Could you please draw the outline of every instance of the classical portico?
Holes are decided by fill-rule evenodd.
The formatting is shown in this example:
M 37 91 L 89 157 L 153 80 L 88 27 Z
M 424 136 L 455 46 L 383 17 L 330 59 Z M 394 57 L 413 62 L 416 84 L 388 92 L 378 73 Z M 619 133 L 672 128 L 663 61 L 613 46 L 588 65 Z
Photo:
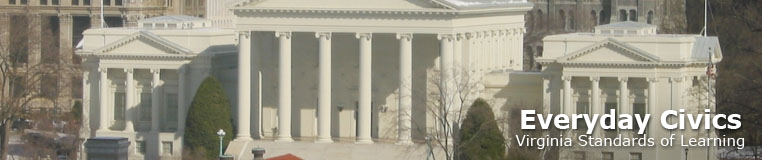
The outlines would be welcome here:
M 83 93 L 87 108 L 84 113 L 88 118 L 89 135 L 104 137 L 128 137 L 131 144 L 129 148 L 131 159 L 176 159 L 182 154 L 182 136 L 185 130 L 185 122 L 189 105 L 200 83 L 208 76 L 214 76 L 213 69 L 227 66 L 212 63 L 216 60 L 235 56 L 237 51 L 234 45 L 234 32 L 230 30 L 206 28 L 196 29 L 186 28 L 193 26 L 202 26 L 205 20 L 192 17 L 177 16 L 173 17 L 159 17 L 140 21 L 142 28 L 109 28 L 91 29 L 86 31 L 82 49 L 76 53 L 83 57 Z M 166 30 L 165 26 L 177 26 Z M 193 25 L 177 25 L 178 23 L 191 24 Z
M 246 1 L 236 5 L 233 10 L 237 17 L 239 56 L 237 111 L 237 127 L 236 140 L 243 141 L 253 138 L 264 139 L 270 137 L 277 142 L 291 142 L 297 138 L 312 137 L 316 143 L 330 143 L 343 137 L 352 137 L 355 143 L 364 144 L 390 140 L 398 144 L 412 144 L 417 131 L 418 138 L 434 122 L 426 120 L 425 108 L 426 90 L 431 90 L 431 74 L 441 78 L 437 83 L 443 86 L 454 86 L 455 72 L 464 71 L 476 73 L 522 69 L 521 47 L 523 34 L 523 13 L 532 7 L 523 1 L 506 1 L 497 5 L 474 1 L 474 5 L 464 5 L 456 1 L 445 0 L 425 1 L 322 1 L 317 4 L 304 4 L 310 2 L 283 0 L 266 0 L 262 1 Z
M 696 35 L 665 35 L 657 34 L 655 26 L 633 22 L 621 22 L 596 27 L 594 33 L 575 33 L 549 36 L 544 39 L 545 54 L 537 60 L 543 65 L 543 100 L 545 112 L 553 114 L 607 114 L 613 109 L 616 115 L 620 114 L 639 115 L 651 114 L 651 120 L 645 130 L 645 135 L 638 135 L 636 130 L 603 130 L 598 124 L 591 136 L 598 137 L 615 138 L 619 135 L 625 138 L 650 137 L 657 139 L 669 137 L 675 131 L 687 137 L 713 137 L 717 135 L 695 130 L 665 130 L 658 120 L 664 110 L 676 110 L 683 109 L 689 114 L 702 113 L 707 106 L 706 92 L 706 68 L 710 58 L 714 64 L 721 62 L 722 54 L 716 37 L 703 37 Z M 616 159 L 624 157 L 639 157 L 643 159 L 683 159 L 684 148 L 676 147 L 634 147 L 626 149 L 571 147 L 559 150 L 560 157 L 587 157 L 599 155 Z M 691 159 L 706 156 L 707 148 L 691 148 Z M 562 132 L 563 136 L 574 137 L 583 134 L 587 126 L 577 132 Z

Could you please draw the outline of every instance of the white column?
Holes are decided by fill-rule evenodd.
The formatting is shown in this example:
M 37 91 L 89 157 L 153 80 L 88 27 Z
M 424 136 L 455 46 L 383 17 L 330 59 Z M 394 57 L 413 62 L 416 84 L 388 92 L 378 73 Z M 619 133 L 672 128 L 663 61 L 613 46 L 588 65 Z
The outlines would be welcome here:
M 237 112 L 237 131 L 235 140 L 251 140 L 250 130 L 251 108 L 251 65 L 251 45 L 250 47 L 251 39 L 251 32 L 247 31 L 239 32 L 239 37 L 238 70 L 238 95 L 237 99 L 238 103 Z
M 91 87 L 91 83 L 89 82 L 90 78 L 89 79 L 91 69 L 88 67 L 83 67 L 82 86 L 83 86 L 82 95 L 83 95 L 82 102 L 82 111 L 83 111 L 81 116 L 82 125 L 80 128 L 80 134 L 81 134 L 83 138 L 89 138 L 91 134 L 90 133 L 91 130 L 90 125 L 90 117 L 89 119 L 90 111 L 90 101 L 92 96 L 90 95 Z
M 178 131 L 182 132 L 183 134 L 185 131 L 185 118 L 187 110 L 186 102 L 185 97 L 186 99 L 186 79 L 185 75 L 187 71 L 187 67 L 181 67 L 177 69 L 178 79 L 178 107 L 177 109 L 178 113 L 177 119 Z
M 359 76 L 359 95 L 358 120 L 358 132 L 357 139 L 356 143 L 361 144 L 372 144 L 373 142 L 371 138 L 371 116 L 372 112 L 371 107 L 372 103 L 371 98 L 371 85 L 372 50 L 372 33 L 357 33 L 356 37 L 360 42 L 360 51 L 359 60 L 360 62 L 359 67 L 360 71 Z
M 443 108 L 446 112 L 445 116 L 447 117 L 449 125 L 444 126 L 451 126 L 444 129 L 446 133 L 452 135 L 453 131 L 453 126 L 459 126 L 457 119 L 458 115 L 458 111 L 460 110 L 459 106 L 455 106 L 454 102 L 459 100 L 459 96 L 455 88 L 457 84 L 454 83 L 453 70 L 453 48 L 454 36 L 451 34 L 440 34 L 436 37 L 440 40 L 440 82 L 439 87 L 441 95 Z M 493 49 L 489 49 L 490 52 L 486 52 L 490 55 L 494 55 Z M 452 136 L 451 136 L 447 136 L 448 142 L 452 142 Z M 488 46 L 488 48 L 492 48 L 491 43 Z
M 631 110 L 628 108 L 629 106 L 628 102 L 629 98 L 629 93 L 627 84 L 628 80 L 628 77 L 619 77 L 618 79 L 620 84 L 619 87 L 620 87 L 619 98 L 620 108 L 621 112 L 626 113 L 630 113 L 627 111 Z
M 590 77 L 592 94 L 591 101 L 592 101 L 590 105 L 592 109 L 590 113 L 591 115 L 594 114 L 602 114 L 606 113 L 605 109 L 601 107 L 601 92 L 599 83 L 600 81 L 600 77 Z M 593 136 L 598 137 L 602 137 L 602 128 L 598 127 L 600 126 L 598 125 L 594 126 L 587 126 L 590 127 L 595 127 L 594 131 Z
M 657 105 L 657 94 L 656 83 L 658 82 L 658 78 L 654 77 L 649 77 L 651 78 L 647 78 L 648 84 L 648 107 L 647 112 L 648 112 L 653 115 L 657 115 L 656 111 Z M 658 130 L 657 125 L 654 124 L 656 123 L 650 123 L 647 130 L 652 132 Z M 653 133 L 647 133 L 645 134 L 653 135 Z
M 400 43 L 399 53 L 400 59 L 399 78 L 399 90 L 398 123 L 398 139 L 397 144 L 406 145 L 413 144 L 411 138 L 412 120 L 411 122 L 412 110 L 412 43 L 413 33 L 401 33 L 396 36 Z
M 571 99 L 572 95 L 571 86 L 571 81 L 572 77 L 570 76 L 564 76 L 562 77 L 563 85 L 563 108 L 562 113 L 567 114 L 572 114 L 572 103 Z
M 99 105 L 100 103 L 99 110 L 99 123 L 98 127 L 97 132 L 100 132 L 109 131 L 108 118 L 108 108 L 107 110 L 108 103 L 107 98 L 109 94 L 109 87 L 110 85 L 108 79 L 108 68 L 97 68 L 100 73 L 100 77 L 99 81 L 100 85 L 99 94 Z
M 316 142 L 321 143 L 332 143 L 331 134 L 331 91 L 331 65 L 331 32 L 321 32 L 315 34 L 316 38 L 319 38 L 319 93 L 318 102 L 319 100 L 318 109 L 318 138 Z
M 134 74 L 134 70 L 131 68 L 125 68 L 124 71 L 126 73 L 126 77 L 125 79 L 126 83 L 126 87 L 125 92 L 126 90 L 126 105 L 124 115 L 125 113 L 125 130 L 123 131 L 130 132 L 134 132 L 133 118 L 134 118 L 132 113 L 134 112 L 135 106 L 135 99 L 135 95 Z
M 160 88 L 159 88 L 162 84 L 160 77 L 160 69 L 151 69 L 150 71 L 152 74 L 152 91 L 151 89 L 152 96 L 152 100 L 151 105 L 152 103 L 151 114 L 151 132 L 159 132 L 159 123 L 160 101 L 161 103 L 160 98 L 161 93 L 160 92 Z
M 276 32 L 275 35 L 279 40 L 280 43 L 279 48 L 279 56 L 280 54 L 279 66 L 280 70 L 279 75 L 279 94 L 278 125 L 278 133 L 276 141 L 279 142 L 290 142 L 294 140 L 291 137 L 291 32 Z
M 628 77 L 619 77 L 618 79 L 620 84 L 619 85 L 620 89 L 619 90 L 619 109 L 620 113 L 618 114 L 632 114 L 631 110 L 628 100 L 629 102 L 629 92 L 627 87 Z M 621 132 L 623 137 L 629 137 L 629 133 L 632 133 L 630 132 Z

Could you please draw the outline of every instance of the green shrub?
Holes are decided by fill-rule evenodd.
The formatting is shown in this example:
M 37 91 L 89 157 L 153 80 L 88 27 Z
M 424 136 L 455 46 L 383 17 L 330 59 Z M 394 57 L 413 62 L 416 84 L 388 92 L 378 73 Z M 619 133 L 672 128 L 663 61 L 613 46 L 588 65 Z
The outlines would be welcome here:
M 489 104 L 482 99 L 477 99 L 468 110 L 467 114 L 461 126 L 458 146 L 458 158 L 464 160 L 489 160 L 502 159 L 505 155 L 505 140 L 498 126 L 493 112 Z
M 212 77 L 207 77 L 201 84 L 198 89 L 189 109 L 186 124 L 184 136 L 184 147 L 189 149 L 188 152 L 193 152 L 206 151 L 206 159 L 215 159 L 219 153 L 219 137 L 215 134 L 219 129 L 223 129 L 226 133 L 223 144 L 227 144 L 232 138 L 234 133 L 233 128 L 229 100 L 225 94 L 219 81 Z

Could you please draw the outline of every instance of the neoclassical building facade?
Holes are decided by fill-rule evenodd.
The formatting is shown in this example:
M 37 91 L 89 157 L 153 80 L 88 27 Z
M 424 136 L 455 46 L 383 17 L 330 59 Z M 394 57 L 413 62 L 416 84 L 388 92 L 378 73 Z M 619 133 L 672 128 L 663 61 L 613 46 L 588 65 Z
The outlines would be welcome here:
M 218 77 L 231 101 L 236 132 L 225 153 L 240 159 L 252 159 L 251 148 L 264 147 L 269 157 L 289 153 L 308 159 L 424 159 L 428 156 L 426 138 L 437 132 L 438 120 L 430 108 L 438 107 L 437 94 L 453 91 L 458 79 L 466 75 L 474 79 L 473 98 L 484 98 L 491 104 L 507 141 L 511 141 L 516 127 L 512 125 L 521 109 L 538 109 L 550 113 L 596 113 L 604 107 L 616 107 L 624 113 L 660 111 L 669 106 L 688 108 L 702 104 L 686 91 L 700 81 L 705 58 L 702 53 L 712 52 L 718 62 L 722 57 L 715 37 L 705 38 L 692 35 L 659 35 L 654 26 L 633 22 L 617 23 L 599 27 L 592 33 L 579 33 L 550 36 L 545 39 L 546 53 L 537 60 L 544 66 L 542 72 L 527 72 L 523 70 L 524 14 L 532 8 L 532 4 L 522 0 L 391 0 L 387 1 L 353 0 L 304 1 L 300 0 L 248 0 L 231 5 L 234 29 L 218 29 L 228 18 L 204 19 L 180 16 L 157 17 L 140 21 L 138 27 L 124 28 L 92 29 L 85 32 L 85 45 L 77 53 L 84 57 L 84 86 L 86 122 L 94 136 L 115 136 L 131 138 L 130 159 L 180 159 L 186 111 L 198 85 L 207 76 Z M 563 148 L 559 152 L 563 160 L 583 152 L 585 157 L 602 157 L 600 150 L 584 150 L 576 148 Z M 632 156 L 625 150 L 609 151 L 616 160 Z M 666 154 L 655 150 L 642 152 L 643 157 Z M 649 133 L 660 135 L 667 131 L 649 128 Z M 597 131 L 595 135 L 605 136 L 608 132 Z M 451 108 L 460 105 L 444 104 Z
M 620 22 L 595 27 L 594 33 L 573 33 L 548 36 L 543 39 L 546 53 L 537 60 L 542 65 L 543 85 L 543 101 L 545 113 L 560 114 L 604 114 L 613 109 L 618 114 L 652 114 L 651 121 L 647 126 L 645 135 L 639 135 L 632 130 L 604 130 L 597 126 L 591 136 L 598 137 L 614 138 L 620 135 L 625 138 L 642 137 L 649 137 L 657 139 L 669 138 L 671 133 L 688 138 L 717 137 L 712 130 L 666 130 L 658 120 L 663 111 L 684 109 L 686 114 L 703 114 L 705 108 L 714 111 L 714 99 L 707 100 L 707 67 L 710 60 L 715 64 L 722 60 L 722 53 L 717 37 L 705 37 L 698 35 L 657 34 L 657 26 L 633 22 Z M 560 159 L 618 159 L 622 158 L 639 159 L 703 159 L 715 153 L 716 147 L 683 147 L 676 145 L 669 147 L 656 147 L 564 147 L 559 150 Z M 585 133 L 568 131 L 561 133 L 572 138 Z M 668 121 L 677 123 L 676 118 Z M 717 159 L 712 155 L 709 159 Z

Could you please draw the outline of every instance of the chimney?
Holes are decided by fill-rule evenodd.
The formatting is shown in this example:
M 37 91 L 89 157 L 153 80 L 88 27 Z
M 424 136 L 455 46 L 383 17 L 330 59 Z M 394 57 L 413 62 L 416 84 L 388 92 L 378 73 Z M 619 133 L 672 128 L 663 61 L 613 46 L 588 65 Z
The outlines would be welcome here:
M 253 148 L 251 152 L 252 152 L 254 158 L 252 159 L 255 160 L 265 160 L 263 156 L 264 156 L 265 152 L 265 149 L 263 148 Z

